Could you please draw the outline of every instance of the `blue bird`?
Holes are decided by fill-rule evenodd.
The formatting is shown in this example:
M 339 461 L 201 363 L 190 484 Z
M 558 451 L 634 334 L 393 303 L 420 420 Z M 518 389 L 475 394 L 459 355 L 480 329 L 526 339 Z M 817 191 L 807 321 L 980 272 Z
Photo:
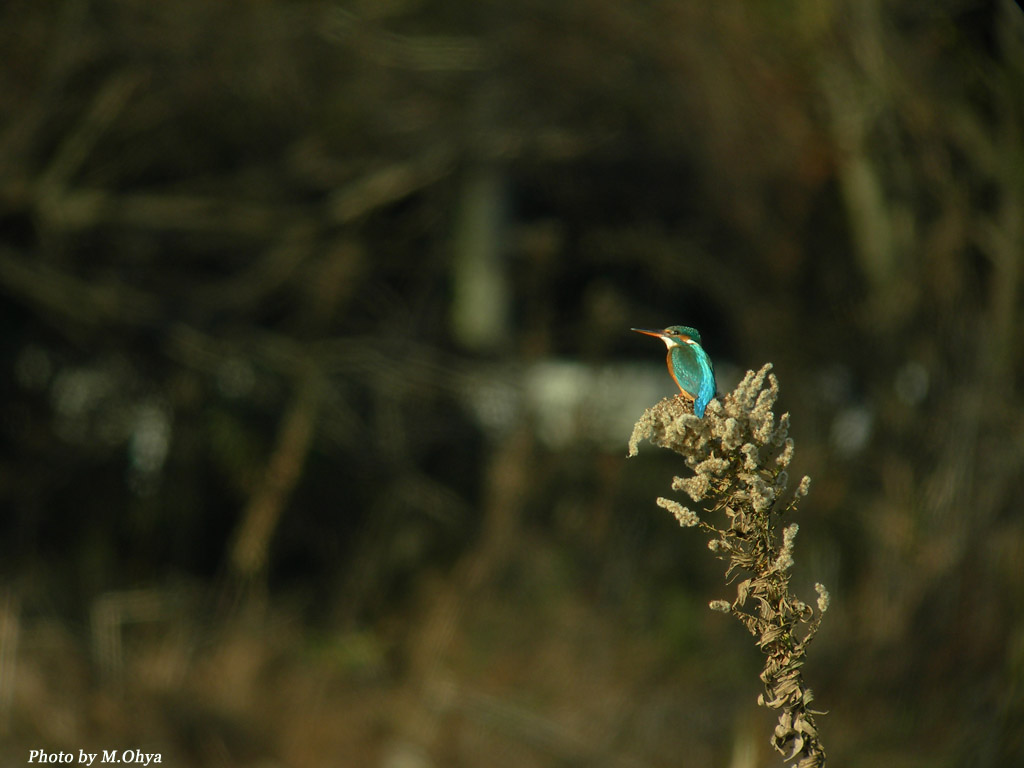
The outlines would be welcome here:
M 669 372 L 682 394 L 694 403 L 694 414 L 703 419 L 706 407 L 715 394 L 717 389 L 711 360 L 701 345 L 701 336 L 695 328 L 684 326 L 671 326 L 661 330 L 634 328 L 630 329 L 636 332 L 660 338 L 668 349 L 666 361 Z

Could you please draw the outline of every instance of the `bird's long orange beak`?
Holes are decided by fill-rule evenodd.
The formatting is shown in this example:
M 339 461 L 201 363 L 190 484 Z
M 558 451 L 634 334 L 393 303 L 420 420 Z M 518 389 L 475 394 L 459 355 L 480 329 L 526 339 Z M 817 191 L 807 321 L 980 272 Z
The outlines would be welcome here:
M 647 335 L 662 338 L 667 337 L 663 330 L 648 329 L 636 328 L 631 328 L 632 331 Z

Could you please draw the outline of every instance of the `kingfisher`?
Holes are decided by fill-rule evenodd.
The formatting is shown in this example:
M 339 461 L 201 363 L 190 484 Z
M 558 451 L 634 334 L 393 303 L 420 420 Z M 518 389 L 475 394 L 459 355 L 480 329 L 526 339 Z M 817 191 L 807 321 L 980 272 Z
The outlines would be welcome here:
M 682 394 L 694 403 L 694 414 L 702 419 L 707 405 L 716 394 L 716 385 L 713 368 L 710 358 L 702 347 L 700 334 L 695 328 L 687 326 L 670 326 L 662 330 L 631 328 L 632 331 L 660 338 L 668 349 L 666 361 L 669 372 Z

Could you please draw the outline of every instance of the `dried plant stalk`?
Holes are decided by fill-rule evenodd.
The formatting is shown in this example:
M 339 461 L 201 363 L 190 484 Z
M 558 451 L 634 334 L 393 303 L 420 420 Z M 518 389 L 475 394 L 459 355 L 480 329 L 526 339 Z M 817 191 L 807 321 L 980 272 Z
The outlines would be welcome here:
M 774 749 L 801 768 L 824 766 L 827 757 L 815 724 L 812 692 L 805 686 L 801 672 L 807 647 L 818 629 L 830 598 L 824 586 L 817 584 L 817 610 L 797 598 L 788 589 L 798 524 L 792 523 L 780 530 L 782 517 L 792 512 L 809 489 L 810 479 L 805 476 L 787 502 L 784 498 L 795 443 L 788 435 L 789 415 L 784 413 L 777 421 L 773 409 L 778 393 L 778 383 L 768 363 L 757 372 L 749 371 L 734 391 L 710 403 L 703 419 L 693 416 L 692 405 L 681 396 L 665 399 L 646 411 L 634 428 L 629 444 L 629 456 L 635 456 L 642 438 L 682 455 L 693 474 L 673 479 L 672 488 L 726 516 L 721 528 L 700 518 L 697 513 L 671 499 L 657 498 L 657 504 L 671 512 L 683 527 L 697 526 L 713 535 L 708 546 L 718 558 L 729 561 L 725 576 L 729 584 L 741 576 L 734 601 L 717 600 L 710 603 L 712 609 L 733 615 L 752 633 L 766 658 L 760 678 L 765 688 L 757 703 L 781 712 L 771 740 Z

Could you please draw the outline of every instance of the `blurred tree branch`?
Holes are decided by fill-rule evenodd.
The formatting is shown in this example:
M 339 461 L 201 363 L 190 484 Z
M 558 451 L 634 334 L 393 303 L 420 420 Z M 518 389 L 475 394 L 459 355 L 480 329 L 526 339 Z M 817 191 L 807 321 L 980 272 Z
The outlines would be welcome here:
M 487 49 L 482 40 L 468 36 L 415 36 L 398 34 L 384 30 L 336 4 L 326 8 L 323 14 L 323 34 L 334 42 L 348 46 L 379 65 L 404 69 L 443 72 L 481 70 L 487 65 Z
M 259 482 L 253 491 L 234 535 L 229 557 L 232 572 L 243 583 L 251 583 L 265 568 L 274 530 L 302 473 L 316 430 L 316 417 L 322 396 L 323 383 L 320 374 L 309 364 L 298 376 L 291 402 L 281 422 L 275 447 Z
M 38 311 L 62 318 L 67 329 L 68 324 L 83 323 L 91 326 L 122 325 L 136 326 L 154 322 L 160 315 L 160 302 L 157 297 L 135 288 L 122 281 L 109 278 L 105 279 L 86 280 L 50 266 L 8 247 L 0 246 L 0 283 L 7 291 Z
M 88 160 L 101 136 L 124 112 L 132 95 L 141 86 L 144 76 L 133 68 L 113 73 L 95 96 L 92 103 L 75 128 L 65 137 L 47 166 L 36 179 L 35 190 L 37 204 L 44 209 L 62 198 L 73 177 Z

